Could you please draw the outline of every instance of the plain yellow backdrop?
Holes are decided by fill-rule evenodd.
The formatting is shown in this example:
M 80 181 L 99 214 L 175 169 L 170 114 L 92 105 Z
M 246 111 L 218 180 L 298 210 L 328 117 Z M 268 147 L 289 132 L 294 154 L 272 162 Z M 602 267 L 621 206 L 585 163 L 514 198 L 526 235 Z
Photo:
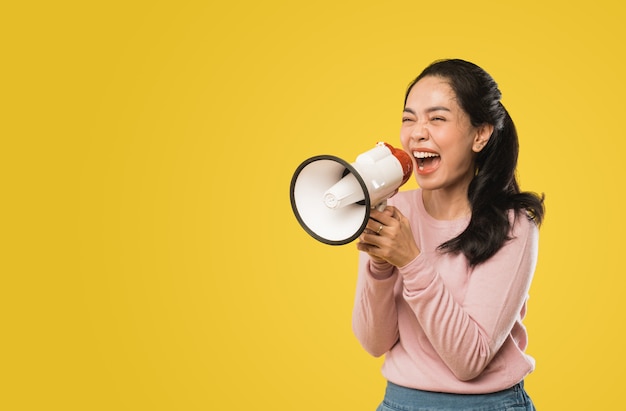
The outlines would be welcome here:
M 624 9 L 615 1 L 487 1 L 483 2 L 235 1 L 28 2 L 3 5 L 0 20 L 2 55 L 0 182 L 2 190 L 0 409 L 7 410 L 373 410 L 384 395 L 381 360 L 368 357 L 351 334 L 351 313 L 358 255 L 354 244 L 334 248 L 314 241 L 299 227 L 289 205 L 289 181 L 299 162 L 316 154 L 333 154 L 350 161 L 381 139 L 397 145 L 404 89 L 425 65 L 439 58 L 460 57 L 481 65 L 498 81 L 521 138 L 519 177 L 523 189 L 546 193 L 547 219 L 541 231 L 540 257 L 528 307 L 529 352 L 537 359 L 537 370 L 527 378 L 527 388 L 540 410 L 619 409 L 626 360 L 622 338 L 626 286 L 621 238 L 626 230 L 622 204 L 626 137 L 624 131 Z

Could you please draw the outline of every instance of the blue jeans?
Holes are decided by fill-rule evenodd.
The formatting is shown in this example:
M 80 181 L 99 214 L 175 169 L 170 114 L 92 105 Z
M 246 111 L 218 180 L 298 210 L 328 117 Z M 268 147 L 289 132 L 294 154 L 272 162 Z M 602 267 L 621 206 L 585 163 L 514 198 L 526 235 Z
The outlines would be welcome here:
M 437 410 L 441 411 L 449 410 L 484 411 L 535 411 L 535 407 L 524 389 L 523 381 L 508 389 L 490 394 L 457 394 L 441 393 L 418 390 L 404 387 L 388 382 L 384 400 L 378 407 L 376 411 L 430 411 Z

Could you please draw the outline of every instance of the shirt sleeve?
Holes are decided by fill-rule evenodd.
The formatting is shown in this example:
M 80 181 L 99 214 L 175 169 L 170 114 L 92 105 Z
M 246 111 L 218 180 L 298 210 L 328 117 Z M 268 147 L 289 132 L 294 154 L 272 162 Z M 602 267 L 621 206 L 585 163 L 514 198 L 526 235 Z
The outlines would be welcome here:
M 417 318 L 425 334 L 443 361 L 459 380 L 467 381 L 479 376 L 496 354 L 511 331 L 515 322 L 519 320 L 525 306 L 530 285 L 536 264 L 538 244 L 538 227 L 522 214 L 515 221 L 511 233 L 512 238 L 491 258 L 468 272 L 468 281 L 463 298 L 454 297 L 434 267 L 432 254 L 423 253 L 406 266 L 400 268 L 399 273 L 403 280 L 402 295 Z
M 377 263 L 372 261 L 366 253 L 359 253 L 359 265 L 356 294 L 352 322 L 355 335 L 365 350 L 373 356 L 378 357 L 389 351 L 398 340 L 399 335 L 398 326 L 398 318 L 394 295 L 394 288 L 399 278 L 397 269 L 388 263 Z

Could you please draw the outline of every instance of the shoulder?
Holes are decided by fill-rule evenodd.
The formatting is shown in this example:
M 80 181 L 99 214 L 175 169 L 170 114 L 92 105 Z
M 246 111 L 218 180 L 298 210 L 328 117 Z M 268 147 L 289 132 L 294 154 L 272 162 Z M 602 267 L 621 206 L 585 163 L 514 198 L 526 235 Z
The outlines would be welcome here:
M 527 243 L 536 243 L 538 240 L 539 232 L 539 228 L 536 223 L 526 211 L 520 211 L 516 212 L 510 209 L 509 214 L 510 228 L 509 239 L 512 241 L 517 242 L 521 241 Z

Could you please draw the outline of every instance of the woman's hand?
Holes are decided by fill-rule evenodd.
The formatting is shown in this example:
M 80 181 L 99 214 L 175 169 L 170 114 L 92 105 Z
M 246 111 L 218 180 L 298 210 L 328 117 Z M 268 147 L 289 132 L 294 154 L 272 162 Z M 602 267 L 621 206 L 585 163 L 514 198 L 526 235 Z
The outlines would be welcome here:
M 357 245 L 358 249 L 369 254 L 373 261 L 380 262 L 387 262 L 395 266 L 400 267 L 407 265 L 421 253 L 415 242 L 409 221 L 398 209 L 392 206 L 387 206 L 382 212 L 375 209 L 371 210 L 370 217 L 366 228 L 359 238 Z

